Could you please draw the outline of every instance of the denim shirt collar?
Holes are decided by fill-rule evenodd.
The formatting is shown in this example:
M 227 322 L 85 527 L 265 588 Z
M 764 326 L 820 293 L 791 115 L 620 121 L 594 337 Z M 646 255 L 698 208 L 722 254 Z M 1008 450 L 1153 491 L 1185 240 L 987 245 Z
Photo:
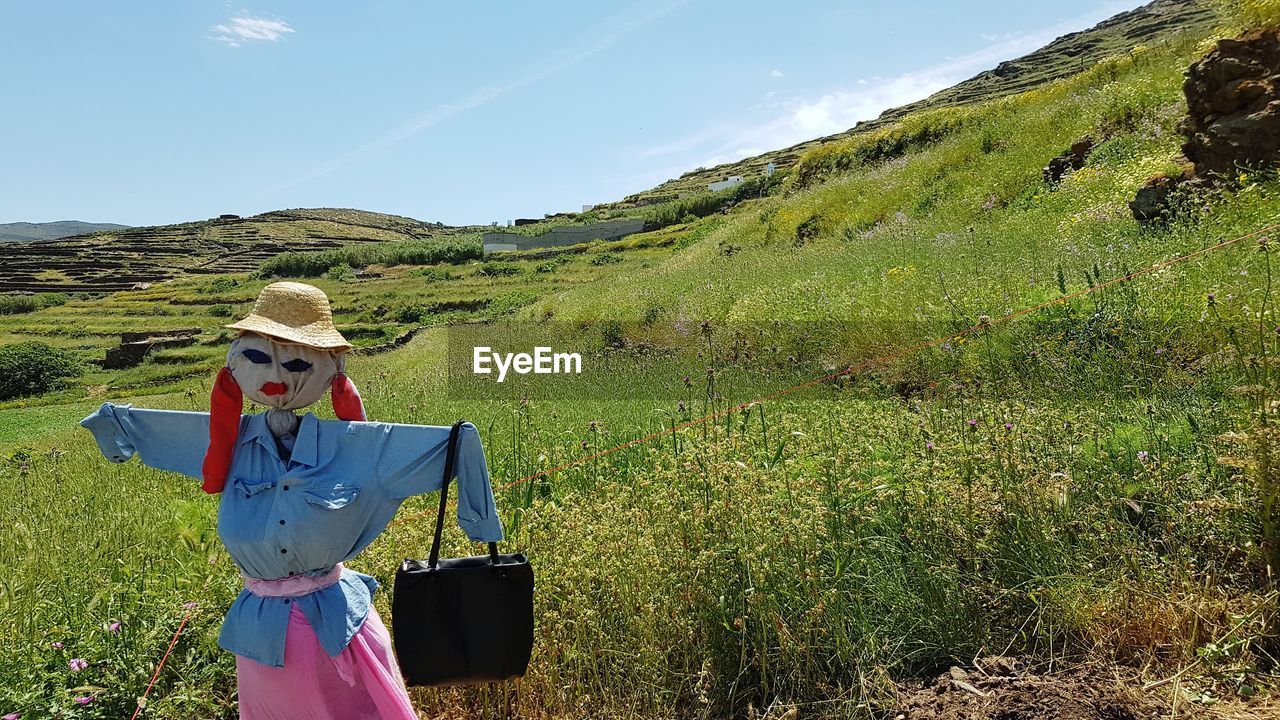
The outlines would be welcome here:
M 318 446 L 317 439 L 319 420 L 313 413 L 308 412 L 303 415 L 300 421 L 289 462 L 314 468 L 317 464 Z M 243 445 L 256 442 L 272 455 L 279 457 L 274 438 L 266 422 L 266 412 L 247 416 L 247 421 L 239 439 L 239 444 Z

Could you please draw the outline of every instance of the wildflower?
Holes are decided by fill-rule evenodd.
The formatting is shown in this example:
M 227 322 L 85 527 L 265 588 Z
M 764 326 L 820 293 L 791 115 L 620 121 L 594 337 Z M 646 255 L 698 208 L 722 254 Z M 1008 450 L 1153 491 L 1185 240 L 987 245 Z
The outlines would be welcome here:
M 73 671 L 78 672 L 87 668 L 88 662 L 82 658 L 73 658 L 68 663 L 69 668 Z
M 926 442 L 925 446 L 927 450 L 931 451 L 935 448 L 935 444 L 932 442 Z
M 1014 424 L 1010 422 L 1006 422 L 1004 425 L 1004 429 L 1007 431 L 1011 431 L 1014 427 Z
M 113 621 L 113 622 L 109 624 L 107 628 L 109 632 L 116 633 L 120 632 L 121 626 L 121 622 L 117 621 Z
M 587 440 L 583 440 L 582 439 L 581 444 L 582 449 L 587 449 L 589 445 Z
M 86 705 L 92 702 L 95 698 L 91 695 L 80 695 L 73 698 L 74 702 L 82 705 Z
M 976 430 L 978 423 L 977 419 L 970 419 L 966 422 L 970 430 Z
M 63 649 L 64 645 L 61 641 L 55 641 L 51 643 L 51 647 L 56 650 L 60 650 Z
M 191 602 L 184 603 L 182 607 L 187 610 L 195 610 L 198 606 L 198 602 L 190 601 Z
M 20 720 L 22 714 L 15 712 L 6 714 L 0 718 L 0 720 Z
M 1136 455 L 1138 460 L 1143 463 L 1147 462 L 1149 455 L 1148 451 L 1142 450 L 1144 451 L 1138 451 Z

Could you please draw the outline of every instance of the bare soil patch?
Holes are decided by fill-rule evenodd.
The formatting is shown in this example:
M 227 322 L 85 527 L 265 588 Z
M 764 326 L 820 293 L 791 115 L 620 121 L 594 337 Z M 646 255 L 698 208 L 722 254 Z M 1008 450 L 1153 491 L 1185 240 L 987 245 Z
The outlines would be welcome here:
M 910 682 L 900 686 L 897 707 L 887 716 L 896 720 L 1153 720 L 1157 718 L 1249 718 L 1280 717 L 1280 708 L 1247 707 L 1235 702 L 1210 707 L 1190 702 L 1171 703 L 1176 690 L 1168 684 L 1148 691 L 1136 670 L 1118 667 L 1083 666 L 1055 673 L 1037 673 L 1016 658 L 992 657 L 978 660 L 972 668 L 955 667 L 931 680 Z

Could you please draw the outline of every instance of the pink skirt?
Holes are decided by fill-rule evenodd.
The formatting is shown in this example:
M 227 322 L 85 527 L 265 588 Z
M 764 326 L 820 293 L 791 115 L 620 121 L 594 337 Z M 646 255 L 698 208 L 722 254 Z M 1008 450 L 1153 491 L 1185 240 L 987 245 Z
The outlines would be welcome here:
M 417 720 L 392 649 L 390 636 L 373 607 L 362 627 L 338 656 L 330 657 L 321 646 L 306 616 L 294 605 L 287 630 L 284 667 L 276 668 L 237 655 L 238 696 L 241 720 Z

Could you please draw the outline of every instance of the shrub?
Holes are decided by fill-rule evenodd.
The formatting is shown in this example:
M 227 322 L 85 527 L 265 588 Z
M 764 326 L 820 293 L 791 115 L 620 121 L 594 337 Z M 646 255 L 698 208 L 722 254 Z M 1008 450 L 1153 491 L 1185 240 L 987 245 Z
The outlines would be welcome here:
M 209 314 L 214 317 L 230 317 L 232 314 L 232 308 L 228 305 L 216 305 L 209 308 Z
M 535 272 L 540 273 L 550 273 L 554 272 L 561 266 L 568 264 L 572 261 L 572 257 L 567 254 L 561 254 L 553 257 L 546 261 L 535 266 Z
M 346 264 L 336 264 L 324 272 L 323 277 L 330 280 L 343 281 L 349 281 L 354 280 L 355 274 L 351 267 Z
M 259 267 L 262 277 L 320 277 L 337 265 L 360 268 L 375 264 L 390 265 L 432 265 L 442 263 L 458 264 L 483 257 L 483 248 L 478 238 L 372 243 L 348 246 L 320 252 L 285 252 L 266 261 Z
M 489 261 L 481 264 L 479 274 L 491 277 L 518 275 L 521 271 L 519 266 L 515 263 L 496 261 Z
M 204 294 L 220 294 L 234 289 L 240 285 L 240 281 L 231 277 L 221 277 L 214 280 L 207 286 L 199 291 Z
M 53 292 L 46 292 L 36 294 L 37 302 L 44 308 L 65 305 L 70 299 L 66 293 Z
M 393 313 L 392 317 L 396 322 L 408 324 L 417 323 L 424 317 L 430 313 L 430 307 L 419 303 L 415 303 L 408 305 L 399 307 Z
M 737 187 L 716 192 L 706 192 L 653 206 L 644 215 L 646 229 L 656 229 L 683 222 L 691 222 L 696 219 L 714 214 L 735 201 Z
M 82 372 L 82 367 L 74 354 L 36 340 L 0 346 L 0 401 L 40 394 L 57 388 L 64 378 L 76 376 Z
M 15 314 L 21 314 L 33 312 L 39 309 L 39 305 L 33 296 L 23 295 L 18 296 L 10 295 L 0 297 L 0 314 L 6 315 Z
M 593 256 L 589 262 L 593 266 L 602 266 L 621 262 L 623 258 L 619 253 L 613 252 L 606 252 Z
M 438 282 L 450 280 L 456 277 L 443 268 L 435 267 L 427 267 L 416 270 L 409 274 L 416 276 L 421 277 L 428 283 Z
M 40 293 L 35 295 L 8 295 L 0 296 L 0 315 L 19 314 L 34 312 L 49 307 L 62 305 L 69 301 L 69 297 L 63 293 Z

